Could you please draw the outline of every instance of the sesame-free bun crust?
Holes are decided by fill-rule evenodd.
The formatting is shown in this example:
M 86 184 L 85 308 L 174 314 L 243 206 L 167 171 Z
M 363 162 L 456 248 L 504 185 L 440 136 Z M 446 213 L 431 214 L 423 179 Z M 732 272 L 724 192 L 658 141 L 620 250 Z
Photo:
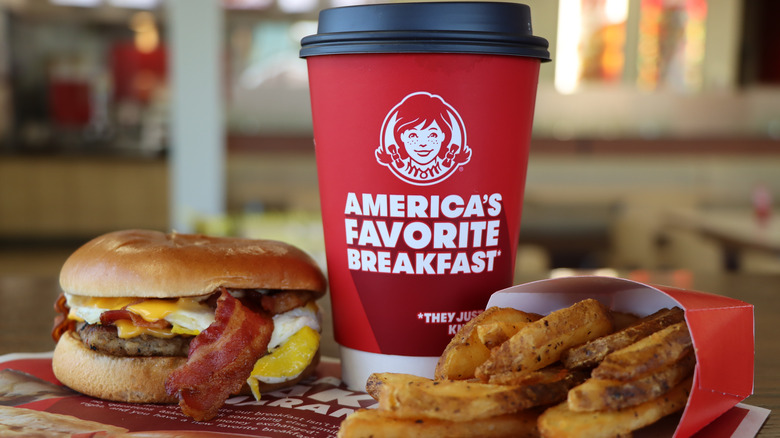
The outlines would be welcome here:
M 75 251 L 65 262 L 60 272 L 60 286 L 64 291 L 72 294 L 99 297 L 140 297 L 157 298 L 195 296 L 211 293 L 221 287 L 244 289 L 259 289 L 308 290 L 315 293 L 314 300 L 324 295 L 326 288 L 325 277 L 315 261 L 305 252 L 289 244 L 271 240 L 213 237 L 196 234 L 165 233 L 147 230 L 126 230 L 109 233 L 95 238 Z
M 68 331 L 62 335 L 55 348 L 52 359 L 52 366 L 54 374 L 60 382 L 74 390 L 86 395 L 107 400 L 136 403 L 178 403 L 178 398 L 167 395 L 165 388 L 165 381 L 173 370 L 185 363 L 188 358 L 182 357 L 121 357 L 108 355 L 93 351 L 84 345 L 74 332 Z M 319 363 L 320 355 L 318 350 L 310 365 L 298 376 L 287 381 L 273 384 L 259 383 L 259 390 L 264 393 L 296 384 L 312 374 Z M 245 383 L 239 395 L 251 395 L 251 391 Z

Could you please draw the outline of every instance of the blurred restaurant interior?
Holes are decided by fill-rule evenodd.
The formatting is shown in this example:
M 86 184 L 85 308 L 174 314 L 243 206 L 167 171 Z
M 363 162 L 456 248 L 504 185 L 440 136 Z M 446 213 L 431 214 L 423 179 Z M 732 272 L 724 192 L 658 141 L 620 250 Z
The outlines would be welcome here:
M 285 239 L 322 258 L 319 204 L 305 61 L 298 57 L 300 37 L 316 32 L 317 10 L 358 2 L 353 0 L 0 0 L 0 274 L 31 273 L 55 276 L 67 254 L 91 236 L 130 227 Z M 780 28 L 773 23 L 780 14 L 780 1 L 765 0 L 523 0 L 531 6 L 535 34 L 548 39 L 553 61 L 542 65 L 536 106 L 517 269 L 662 269 L 704 272 L 728 270 L 780 273 Z

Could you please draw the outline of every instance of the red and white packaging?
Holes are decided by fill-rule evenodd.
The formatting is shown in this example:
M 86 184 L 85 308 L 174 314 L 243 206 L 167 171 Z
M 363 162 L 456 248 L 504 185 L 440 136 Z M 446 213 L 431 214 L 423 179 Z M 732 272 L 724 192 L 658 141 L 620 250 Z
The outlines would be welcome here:
M 689 437 L 704 428 L 753 393 L 754 377 L 754 318 L 753 305 L 728 297 L 664 286 L 646 284 L 619 278 L 591 276 L 577 276 L 543 280 L 515 286 L 493 293 L 487 307 L 513 307 L 524 311 L 545 314 L 571 305 L 586 298 L 594 298 L 613 310 L 634 313 L 640 316 L 648 315 L 660 309 L 677 306 L 684 309 L 686 319 L 692 338 L 697 361 L 690 397 L 673 434 L 675 438 Z

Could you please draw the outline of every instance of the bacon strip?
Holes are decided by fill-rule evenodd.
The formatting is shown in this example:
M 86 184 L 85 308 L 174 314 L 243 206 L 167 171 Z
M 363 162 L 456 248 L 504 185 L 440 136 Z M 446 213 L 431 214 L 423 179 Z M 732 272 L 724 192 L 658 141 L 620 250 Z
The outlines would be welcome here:
M 69 309 L 64 293 L 60 293 L 54 305 L 54 309 L 57 314 L 55 317 L 51 334 L 54 341 L 58 342 L 60 338 L 66 331 L 75 329 L 75 321 L 68 319 Z
M 146 320 L 142 317 L 124 308 L 122 309 L 104 311 L 100 316 L 100 323 L 103 325 L 109 325 L 114 324 L 119 320 L 131 320 L 136 327 L 155 328 L 166 328 L 171 326 L 171 324 L 164 320 L 158 320 L 151 322 Z
M 238 393 L 250 375 L 257 359 L 266 353 L 268 344 L 273 330 L 273 321 L 267 314 L 248 308 L 223 289 L 217 304 L 215 322 L 191 341 L 187 362 L 172 372 L 165 383 L 167 394 L 177 396 L 183 412 L 197 421 L 205 421 L 213 418 L 229 396 Z

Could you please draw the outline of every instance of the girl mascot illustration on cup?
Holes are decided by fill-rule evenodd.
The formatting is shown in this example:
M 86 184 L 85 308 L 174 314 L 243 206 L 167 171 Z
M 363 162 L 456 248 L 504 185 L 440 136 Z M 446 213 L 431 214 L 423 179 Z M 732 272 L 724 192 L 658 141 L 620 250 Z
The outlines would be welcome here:
M 375 151 L 377 161 L 388 168 L 401 179 L 416 185 L 431 185 L 446 179 L 460 166 L 468 163 L 471 157 L 471 150 L 466 144 L 466 134 L 464 124 L 457 111 L 439 96 L 424 92 L 416 92 L 407 96 L 389 112 L 384 121 L 381 136 L 382 143 Z

